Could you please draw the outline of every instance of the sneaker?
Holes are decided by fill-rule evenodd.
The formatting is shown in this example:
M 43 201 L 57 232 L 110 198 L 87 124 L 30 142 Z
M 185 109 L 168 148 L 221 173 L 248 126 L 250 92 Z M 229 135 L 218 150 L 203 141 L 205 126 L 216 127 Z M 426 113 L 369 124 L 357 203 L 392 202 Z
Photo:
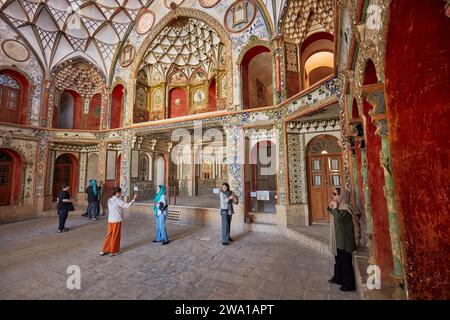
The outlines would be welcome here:
M 58 233 L 64 232 L 61 230 L 57 230 Z
M 93 218 L 94 221 L 98 221 L 99 219 L 95 217 L 96 218 Z
M 100 252 L 99 255 L 102 256 L 106 255 L 108 253 L 104 252 Z
M 156 243 L 162 242 L 162 241 L 154 239 L 154 240 L 151 242 Z
M 116 256 L 120 254 L 120 252 L 116 253 L 110 254 L 109 253 L 110 257 Z
M 162 244 L 163 245 L 165 245 L 169 243 L 169 240 L 165 240 L 167 241 L 163 241 Z
M 221 242 L 223 243 L 221 244 L 226 246 L 230 244 L 227 242 Z
M 65 228 L 61 231 L 65 232 L 69 231 L 69 228 Z
M 231 238 L 227 239 L 230 241 L 233 241 L 233 239 Z

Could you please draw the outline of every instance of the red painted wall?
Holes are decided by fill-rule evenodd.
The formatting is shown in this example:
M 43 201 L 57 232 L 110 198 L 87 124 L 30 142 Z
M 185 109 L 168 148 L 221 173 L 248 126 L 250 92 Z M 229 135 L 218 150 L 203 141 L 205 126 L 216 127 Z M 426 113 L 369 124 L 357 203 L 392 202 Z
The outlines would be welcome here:
M 300 85 L 299 74 L 298 72 L 288 71 L 287 69 L 286 74 L 286 84 L 287 94 L 287 98 L 289 98 L 296 94 L 301 91 L 300 90 Z
M 30 91 L 30 85 L 28 79 L 24 75 L 17 71 L 9 69 L 0 70 L 0 74 L 2 74 L 10 76 L 19 82 L 21 88 L 20 92 L 21 96 L 20 107 L 20 113 L 18 121 L 19 124 L 27 125 L 28 108 Z
M 102 97 L 100 93 L 96 93 L 92 98 L 90 104 L 89 114 L 85 115 L 84 124 L 86 129 L 93 130 L 99 130 L 100 126 L 100 112 L 96 112 L 97 106 L 98 108 L 99 106 L 101 110 L 101 105 Z
M 216 80 L 212 78 L 209 88 L 208 107 L 208 111 L 217 111 L 216 98 Z
M 187 115 L 189 114 L 187 96 L 186 90 L 185 90 L 181 88 L 173 88 L 169 93 L 169 118 L 173 118 Z M 180 104 L 178 105 L 174 102 L 178 99 L 180 99 Z
M 444 1 L 436 0 L 420 1 L 396 0 L 391 2 L 389 28 L 387 41 L 385 71 L 386 81 L 387 105 L 394 178 L 397 192 L 399 214 L 406 264 L 405 268 L 409 295 L 411 299 L 450 299 L 450 293 L 450 149 L 450 40 L 450 19 L 444 15 Z
M 123 85 L 120 84 L 115 86 L 112 92 L 111 101 L 111 106 L 110 127 L 111 129 L 118 128 L 121 126 L 121 121 L 123 106 L 123 101 L 124 95 L 123 91 L 124 89 Z

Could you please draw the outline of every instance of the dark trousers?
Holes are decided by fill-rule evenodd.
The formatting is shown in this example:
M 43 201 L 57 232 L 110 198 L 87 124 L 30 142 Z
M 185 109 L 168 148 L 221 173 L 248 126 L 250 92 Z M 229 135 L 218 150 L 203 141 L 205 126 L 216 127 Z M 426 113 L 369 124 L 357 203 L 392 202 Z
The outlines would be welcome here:
M 334 274 L 333 278 L 337 283 L 350 290 L 355 290 L 356 286 L 355 285 L 355 278 L 353 266 L 352 261 L 352 252 L 346 252 L 340 249 L 337 249 L 337 256 L 335 256 Z
M 70 212 L 66 209 L 58 209 L 59 223 L 58 230 L 63 230 L 65 227 L 65 223 L 68 216 L 68 212 Z
M 90 202 L 88 205 L 87 211 L 89 218 L 99 217 L 99 202 L 97 201 L 94 202 Z
M 232 216 L 231 214 L 221 214 L 222 224 L 222 243 L 226 243 L 229 241 L 230 235 L 230 228 L 231 224 Z

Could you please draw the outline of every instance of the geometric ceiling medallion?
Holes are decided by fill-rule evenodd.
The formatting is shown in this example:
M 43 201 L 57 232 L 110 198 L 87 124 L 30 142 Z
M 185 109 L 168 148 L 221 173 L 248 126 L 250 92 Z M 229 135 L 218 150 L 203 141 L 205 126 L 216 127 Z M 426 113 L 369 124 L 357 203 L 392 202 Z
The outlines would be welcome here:
M 6 56 L 13 60 L 17 61 L 18 62 L 24 62 L 28 60 L 30 56 L 30 53 L 27 47 L 22 43 L 16 40 L 9 39 L 2 42 L 1 47 Z
M 143 11 L 137 16 L 136 21 L 137 19 L 136 26 L 136 32 L 141 35 L 145 34 L 150 31 L 150 30 L 153 26 L 155 20 L 155 16 L 153 12 L 151 10 L 147 9 L 143 9 Z
M 257 8 L 253 0 L 241 0 L 237 1 L 229 7 L 225 15 L 224 21 L 224 25 L 226 29 L 230 32 L 234 33 L 238 33 L 243 31 L 249 27 L 254 21 L 256 17 Z
M 219 0 L 199 0 L 200 5 L 205 8 L 209 8 L 213 7 L 219 3 L 221 1 Z
M 135 49 L 132 44 L 128 44 L 124 46 L 120 55 L 120 65 L 125 68 L 131 65 L 135 56 Z

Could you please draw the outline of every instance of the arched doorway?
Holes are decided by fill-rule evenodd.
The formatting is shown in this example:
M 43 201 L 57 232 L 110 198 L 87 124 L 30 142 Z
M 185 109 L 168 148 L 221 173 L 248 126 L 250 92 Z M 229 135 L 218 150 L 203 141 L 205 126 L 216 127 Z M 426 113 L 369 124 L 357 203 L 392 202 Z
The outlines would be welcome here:
M 244 109 L 255 108 L 273 105 L 273 87 L 272 72 L 273 60 L 270 53 L 270 49 L 264 46 L 255 46 L 248 50 L 243 57 L 241 65 L 242 96 Z
M 344 181 L 342 155 L 342 151 L 337 138 L 330 135 L 321 135 L 312 139 L 307 146 L 307 164 L 308 184 L 309 206 L 310 221 L 313 222 L 323 221 L 327 222 L 330 218 L 326 209 L 331 198 L 331 193 L 332 189 L 338 187 L 342 188 Z
M 22 173 L 22 160 L 20 156 L 15 152 L 11 150 L 4 149 L 0 149 L 0 206 L 4 206 L 17 204 L 18 202 L 20 191 L 20 185 Z
M 330 75 L 334 73 L 334 38 L 332 34 L 325 32 L 318 32 L 311 35 L 303 41 L 300 50 L 300 54 L 301 60 L 300 64 L 302 72 L 301 79 L 302 80 L 301 87 L 302 89 L 306 89 Z
M 5 122 L 19 124 L 27 124 L 29 94 L 30 86 L 27 78 L 20 73 L 14 70 L 5 69 L 0 71 L 0 122 Z
M 159 187 L 157 186 L 165 184 L 166 170 L 166 166 L 165 159 L 163 156 L 159 156 L 156 162 L 156 178 L 155 183 L 156 181 L 155 188 Z
M 78 161 L 73 155 L 69 154 L 62 154 L 56 159 L 55 164 L 53 182 L 53 201 L 56 201 L 57 197 L 59 193 L 62 189 L 62 185 L 65 184 L 69 185 L 72 197 L 74 197 L 77 190 L 77 185 Z
M 81 129 L 82 107 L 82 99 L 80 95 L 76 92 L 72 90 L 64 90 L 61 95 L 59 103 L 59 107 L 57 111 L 54 115 L 54 125 L 56 125 L 56 128 L 63 129 Z

